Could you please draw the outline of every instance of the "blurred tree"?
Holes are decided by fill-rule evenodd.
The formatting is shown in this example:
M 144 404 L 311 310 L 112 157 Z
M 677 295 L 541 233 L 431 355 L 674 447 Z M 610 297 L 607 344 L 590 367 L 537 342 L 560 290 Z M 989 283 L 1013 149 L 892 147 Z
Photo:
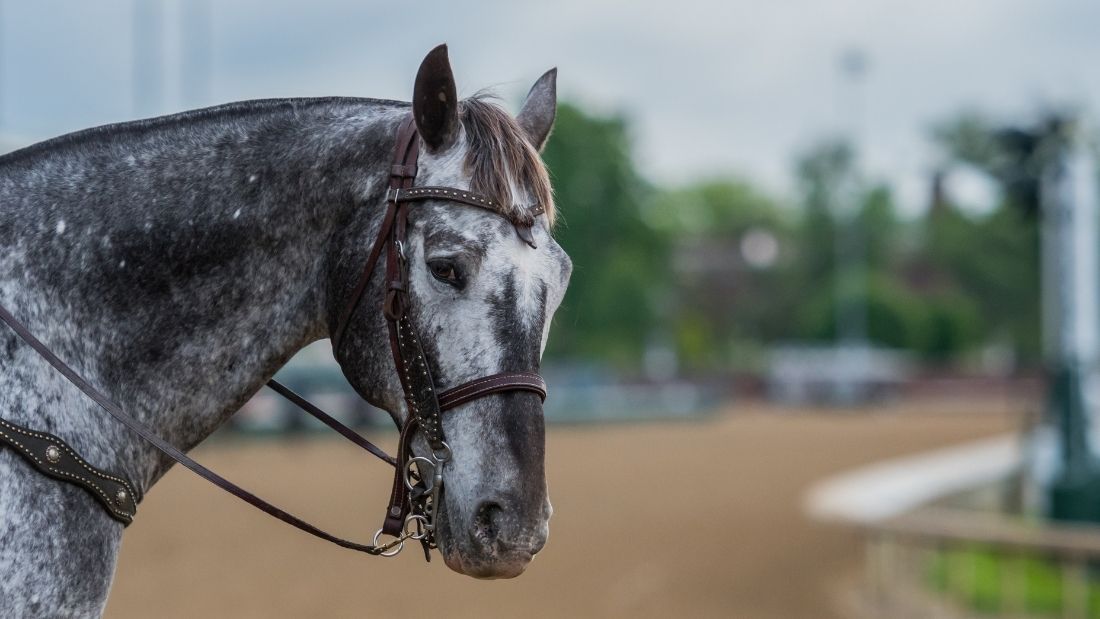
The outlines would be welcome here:
M 900 254 L 908 248 L 904 242 L 907 231 L 903 229 L 903 225 L 898 216 L 892 192 L 888 185 L 876 184 L 869 188 L 859 196 L 860 200 L 858 222 L 863 232 L 864 239 L 865 261 L 868 269 L 871 273 L 882 272 L 896 272 Z
M 571 284 L 555 320 L 554 335 L 549 341 L 547 355 L 608 361 L 621 366 L 637 366 L 648 339 L 661 322 L 661 308 L 671 291 L 668 283 L 667 242 L 643 217 L 652 188 L 638 174 L 632 159 L 627 123 L 621 116 L 599 117 L 587 114 L 572 104 L 560 104 L 554 130 L 543 154 L 553 180 L 561 217 L 555 236 L 575 264 Z
M 785 338 L 790 334 L 795 307 L 802 293 L 790 278 L 795 248 L 795 215 L 742 180 L 722 179 L 705 181 L 659 194 L 650 217 L 662 234 L 674 239 L 673 264 L 676 274 L 675 302 L 670 308 L 671 326 L 682 362 L 689 367 L 753 365 L 762 344 Z
M 840 199 L 841 187 L 853 171 L 854 154 L 848 142 L 836 140 L 827 140 L 814 145 L 798 157 L 795 168 L 795 173 L 802 212 L 802 223 L 799 238 L 800 257 L 804 264 L 806 282 L 815 282 L 821 287 L 832 286 L 835 281 L 836 234 L 835 219 L 835 208 Z
M 965 164 L 986 172 L 1003 187 L 1004 203 L 987 214 L 973 215 L 956 207 L 940 173 L 935 179 L 932 208 L 915 222 L 899 219 L 889 185 L 863 183 L 855 173 L 853 150 L 843 141 L 825 140 L 806 150 L 796 161 L 797 201 L 782 203 L 740 178 L 713 178 L 662 191 L 648 184 L 636 170 L 631 154 L 628 125 L 621 116 L 596 117 L 564 103 L 544 156 L 552 174 L 562 217 L 555 235 L 574 260 L 573 280 L 557 319 L 547 355 L 604 362 L 634 370 L 654 342 L 673 347 L 686 368 L 758 367 L 766 347 L 783 340 L 835 340 L 837 305 L 856 302 L 866 308 L 868 336 L 875 344 L 912 350 L 932 362 L 950 362 L 989 343 L 1012 345 L 1020 359 L 1033 360 L 1039 355 L 1038 234 L 1034 213 L 1036 155 L 1030 129 L 998 129 L 975 114 L 963 114 L 936 128 L 934 138 L 953 164 Z M 861 231 L 862 266 L 837 274 L 835 218 L 845 203 L 854 208 Z M 837 276 L 852 283 L 837 293 Z
M 1041 119 L 1036 126 L 1027 128 L 997 128 L 979 115 L 966 113 L 941 124 L 934 132 L 934 138 L 952 163 L 973 166 L 996 180 L 1002 189 L 1002 201 L 990 214 L 969 216 L 957 209 L 949 195 L 940 196 L 941 204 L 934 204 L 926 223 L 926 253 L 939 272 L 945 288 L 970 299 L 982 317 L 976 336 L 986 342 L 998 341 L 1010 344 L 1020 358 L 1026 361 L 1038 360 L 1040 351 L 1039 228 L 1038 217 L 1038 176 L 1041 154 L 1037 149 L 1039 141 L 1036 136 L 1048 126 L 1050 119 Z
M 875 345 L 921 352 L 925 347 L 928 337 L 928 316 L 925 301 L 889 273 L 875 272 L 869 276 L 868 283 L 861 292 L 851 291 L 846 294 L 860 295 L 857 300 L 867 306 L 868 338 Z M 812 339 L 835 340 L 837 298 L 834 291 L 825 289 L 816 292 L 802 308 L 801 322 Z
M 798 158 L 795 169 L 802 216 L 798 232 L 799 268 L 792 274 L 803 294 L 793 335 L 798 339 L 835 341 L 838 305 L 863 307 L 867 313 L 867 337 L 878 345 L 910 347 L 917 345 L 923 331 L 909 309 L 918 303 L 904 286 L 897 283 L 899 262 L 906 244 L 902 242 L 905 232 L 896 212 L 892 194 L 888 186 L 881 184 L 866 185 L 855 171 L 854 152 L 845 141 L 826 140 L 810 147 Z M 858 226 L 859 254 L 856 261 L 837 270 L 837 216 L 845 217 L 845 226 Z M 840 215 L 847 210 L 855 215 Z

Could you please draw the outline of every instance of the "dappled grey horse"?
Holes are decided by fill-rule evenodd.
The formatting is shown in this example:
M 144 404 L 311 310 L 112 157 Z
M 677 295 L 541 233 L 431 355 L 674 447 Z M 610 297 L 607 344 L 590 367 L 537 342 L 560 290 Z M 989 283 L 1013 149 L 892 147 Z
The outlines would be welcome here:
M 254 101 L 87 130 L 38 144 L 0 158 L 0 302 L 50 349 L 132 416 L 181 449 L 188 450 L 213 432 L 303 346 L 333 334 L 383 222 L 397 128 L 412 111 L 420 148 L 416 185 L 446 185 L 490 196 L 498 212 L 427 200 L 410 209 L 404 246 L 409 314 L 436 383 L 448 387 L 497 372 L 537 372 L 552 316 L 561 301 L 571 272 L 570 260 L 550 236 L 555 214 L 546 171 L 538 155 L 549 134 L 555 114 L 555 73 L 551 70 L 536 83 L 515 120 L 482 96 L 460 101 L 451 96 L 416 97 L 413 102 L 336 98 Z M 459 405 L 441 418 L 453 456 L 447 465 L 435 539 L 448 566 L 479 578 L 518 575 L 545 543 L 551 510 L 544 475 L 544 425 L 541 399 L 530 392 L 503 392 Z M 0 616 L 93 616 L 103 613 L 124 528 L 85 489 L 44 477 L 10 449 L 0 449 Z M 165 473 L 173 461 L 110 417 L 9 330 L 0 325 L 0 418 L 61 438 L 93 466 L 130 481 L 138 499 Z M 375 269 L 336 355 L 354 389 L 402 423 L 408 413 L 379 304 L 387 284 L 384 271 Z M 445 46 L 427 56 L 416 79 L 442 93 L 455 92 Z M 536 204 L 543 207 L 522 238 L 510 222 L 516 209 Z M 419 440 L 412 449 L 422 455 L 428 448 Z

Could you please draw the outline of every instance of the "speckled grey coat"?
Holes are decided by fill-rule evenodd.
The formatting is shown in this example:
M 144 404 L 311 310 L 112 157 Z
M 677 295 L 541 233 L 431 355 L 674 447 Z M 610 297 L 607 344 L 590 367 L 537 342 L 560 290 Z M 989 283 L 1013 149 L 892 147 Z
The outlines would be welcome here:
M 249 102 L 86 131 L 43 143 L 0 158 L 0 301 L 54 351 L 133 415 L 182 448 L 191 448 L 211 433 L 300 348 L 327 335 L 378 227 L 395 127 L 411 106 L 391 101 L 331 98 Z M 526 249 L 502 219 L 445 203 L 428 203 L 412 217 L 410 236 L 414 314 L 441 386 L 538 362 L 551 315 L 563 296 L 571 266 L 549 235 L 549 220 L 536 224 L 539 250 Z M 123 530 L 83 490 L 40 476 L 9 450 L 0 450 L 0 617 L 97 616 L 105 606 Z M 446 481 L 444 558 L 452 568 L 481 577 L 518 574 L 510 547 L 477 547 L 474 506 L 504 496 L 528 559 L 543 543 L 550 511 L 545 489 L 541 408 L 534 397 L 505 393 L 454 411 L 444 424 L 456 456 Z M 0 325 L 0 417 L 63 437 L 92 464 L 125 476 L 144 493 L 166 472 L 170 462 L 109 418 Z M 404 415 L 379 313 L 362 310 L 349 337 L 343 369 L 360 394 L 400 418 Z M 454 100 L 415 104 L 416 119 L 443 114 L 442 130 L 426 133 L 419 183 L 471 187 L 471 174 L 462 105 Z M 553 119 L 553 73 L 538 82 L 518 120 L 532 148 L 542 147 Z M 425 264 L 442 256 L 462 271 L 462 287 L 435 279 Z M 418 78 L 452 79 L 444 47 Z M 366 298 L 380 299 L 381 280 L 376 278 Z M 513 182 L 513 200 L 525 200 L 526 188 Z

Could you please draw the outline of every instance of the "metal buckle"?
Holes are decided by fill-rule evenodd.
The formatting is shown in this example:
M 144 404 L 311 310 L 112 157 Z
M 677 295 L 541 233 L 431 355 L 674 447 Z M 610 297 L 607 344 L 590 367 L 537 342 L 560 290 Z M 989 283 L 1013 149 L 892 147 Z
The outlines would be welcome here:
M 386 193 L 386 201 L 395 203 L 399 201 L 400 197 L 401 188 L 388 187 Z

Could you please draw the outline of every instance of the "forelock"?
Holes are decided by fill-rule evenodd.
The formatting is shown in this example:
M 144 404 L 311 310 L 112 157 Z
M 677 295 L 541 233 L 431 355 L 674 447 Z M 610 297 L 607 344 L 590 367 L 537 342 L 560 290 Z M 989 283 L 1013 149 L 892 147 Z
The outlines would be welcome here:
M 556 213 L 548 172 L 537 150 L 531 144 L 517 122 L 486 93 L 480 93 L 460 102 L 461 119 L 469 143 L 465 161 L 466 173 L 471 176 L 471 190 L 486 195 L 499 205 L 501 214 L 517 223 L 530 224 L 534 220 L 529 207 L 540 206 L 544 209 L 551 229 L 554 225 Z M 513 195 L 510 181 L 514 181 L 518 189 L 525 191 L 536 204 L 518 203 Z

